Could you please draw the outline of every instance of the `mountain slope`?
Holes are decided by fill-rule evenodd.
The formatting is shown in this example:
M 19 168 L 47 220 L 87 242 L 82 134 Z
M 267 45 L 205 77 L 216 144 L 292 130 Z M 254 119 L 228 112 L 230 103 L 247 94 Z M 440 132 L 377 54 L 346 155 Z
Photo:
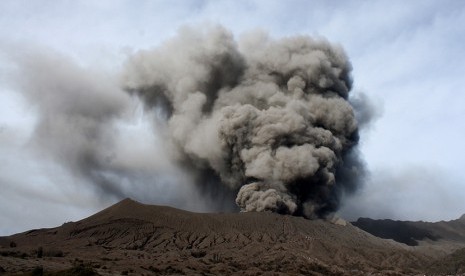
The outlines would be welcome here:
M 27 232 L 0 238 L 0 266 L 9 273 L 14 273 L 31 270 L 40 264 L 47 271 L 66 269 L 78 263 L 93 267 L 100 275 L 129 274 L 139 275 L 146 274 L 185 274 L 189 275 L 212 274 L 257 274 L 269 272 L 285 275 L 362 275 L 373 272 L 415 274 L 434 259 L 396 242 L 375 237 L 349 224 L 342 226 L 322 220 L 309 220 L 299 217 L 285 216 L 272 213 L 252 213 L 207 214 L 193 213 L 168 207 L 147 205 L 126 199 L 92 216 L 77 222 L 67 223 L 57 228 L 33 230 Z M 42 258 L 38 258 L 38 251 L 42 251 Z
M 366 218 L 361 218 L 354 222 L 352 224 L 378 237 L 394 240 L 412 246 L 423 244 L 426 241 L 430 243 L 433 242 L 449 242 L 465 247 L 465 214 L 461 218 L 449 221 L 431 222 L 427 222 L 419 221 L 415 222 L 409 221 L 396 221 L 387 219 L 381 220 L 377 220 Z

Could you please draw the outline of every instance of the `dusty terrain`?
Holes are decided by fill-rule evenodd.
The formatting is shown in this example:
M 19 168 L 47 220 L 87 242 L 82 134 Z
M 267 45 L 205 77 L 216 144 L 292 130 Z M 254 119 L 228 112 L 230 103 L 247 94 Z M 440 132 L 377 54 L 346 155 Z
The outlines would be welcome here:
M 465 245 L 441 238 L 422 241 L 416 246 L 411 246 L 388 239 L 378 238 L 350 224 L 339 223 L 266 213 L 207 214 L 193 213 L 168 207 L 147 205 L 126 199 L 90 217 L 77 222 L 71 222 L 55 228 L 34 230 L 6 237 L 0 237 L 0 274 L 11 275 L 36 274 L 57 272 L 62 275 L 86 275 L 92 271 L 101 275 L 294 275 L 416 275 L 426 273 L 442 274 L 461 272 L 460 261 L 464 259 L 464 251 L 457 250 Z M 450 247 L 438 246 L 440 242 L 455 245 Z M 464 232 L 457 228 L 460 236 Z M 442 265 L 448 262 L 452 267 Z
M 375 220 L 367 218 L 361 218 L 352 224 L 378 237 L 386 239 L 391 239 L 408 245 L 423 254 L 428 255 L 436 259 L 432 265 L 428 265 L 428 273 L 449 274 L 453 275 L 460 274 L 465 274 L 465 214 L 458 219 L 449 221 L 430 222 L 418 221 L 396 221 L 388 219 L 380 220 Z

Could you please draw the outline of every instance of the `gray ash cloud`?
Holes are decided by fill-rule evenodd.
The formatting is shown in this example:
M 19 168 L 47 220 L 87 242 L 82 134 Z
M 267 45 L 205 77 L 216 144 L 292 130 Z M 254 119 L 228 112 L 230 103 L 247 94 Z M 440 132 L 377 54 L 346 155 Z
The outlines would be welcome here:
M 365 170 L 357 149 L 359 128 L 357 117 L 365 124 L 369 121 L 369 112 L 363 110 L 367 104 L 360 100 L 355 101 L 356 111 L 349 100 L 352 84 L 350 63 L 342 48 L 323 39 L 313 39 L 307 36 L 297 36 L 275 40 L 260 32 L 252 33 L 236 41 L 230 32 L 221 27 L 212 27 L 205 31 L 198 31 L 188 28 L 182 29 L 178 35 L 157 48 L 137 52 L 130 57 L 125 66 L 123 77 L 124 90 L 141 98 L 148 112 L 161 112 L 165 121 L 164 127 L 159 130 L 172 148 L 169 157 L 179 165 L 193 172 L 197 177 L 196 185 L 203 191 L 215 190 L 209 198 L 213 199 L 232 193 L 236 195 L 235 203 L 244 211 L 269 211 L 304 216 L 309 218 L 322 217 L 338 209 L 344 194 L 352 192 L 362 183 Z
M 67 169 L 73 178 L 62 185 L 78 185 L 84 189 L 92 189 L 100 196 L 116 198 L 132 197 L 145 202 L 171 205 L 196 211 L 218 211 L 222 210 L 267 211 L 304 216 L 308 218 L 323 217 L 337 210 L 346 194 L 353 192 L 363 183 L 365 168 L 357 148 L 360 127 L 366 127 L 375 113 L 367 98 L 350 96 L 352 84 L 350 63 L 342 48 L 325 40 L 302 36 L 274 39 L 262 32 L 250 33 L 236 40 L 230 32 L 219 26 L 211 26 L 201 31 L 183 27 L 176 36 L 155 48 L 136 52 L 129 55 L 120 73 L 115 75 L 98 68 L 84 68 L 66 57 L 49 50 L 27 48 L 10 48 L 10 57 L 17 67 L 13 82 L 32 105 L 37 114 L 35 128 L 31 135 L 31 144 L 45 157 L 59 167 Z M 148 124 L 136 131 L 129 121 L 139 120 L 132 110 L 141 105 L 142 119 Z

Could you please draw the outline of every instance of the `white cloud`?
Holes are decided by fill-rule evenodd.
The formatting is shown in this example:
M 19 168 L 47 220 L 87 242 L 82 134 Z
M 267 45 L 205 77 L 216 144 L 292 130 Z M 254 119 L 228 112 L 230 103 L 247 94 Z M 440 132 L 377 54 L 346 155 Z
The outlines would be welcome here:
M 347 200 L 339 214 L 349 220 L 356 220 L 359 216 L 375 218 L 387 218 L 399 220 L 421 220 L 430 221 L 449 220 L 456 219 L 465 213 L 465 207 L 463 204 L 463 198 L 465 198 L 465 190 L 460 188 L 459 180 L 442 168 L 436 165 L 421 164 L 423 165 L 415 165 L 377 168 L 372 170 L 372 176 L 365 188 Z

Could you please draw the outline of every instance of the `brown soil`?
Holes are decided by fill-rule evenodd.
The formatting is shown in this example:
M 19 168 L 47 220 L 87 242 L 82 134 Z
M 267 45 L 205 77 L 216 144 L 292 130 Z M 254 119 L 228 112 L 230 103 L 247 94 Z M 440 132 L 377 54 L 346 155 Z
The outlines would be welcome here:
M 29 273 L 40 267 L 46 272 L 61 271 L 63 275 L 86 275 L 70 273 L 70 269 L 85 268 L 96 272 L 101 275 L 368 275 L 414 275 L 422 273 L 436 261 L 445 256 L 430 250 L 427 255 L 418 247 L 412 247 L 390 240 L 380 239 L 350 224 L 343 225 L 322 220 L 308 220 L 304 218 L 265 213 L 204 214 L 187 212 L 169 207 L 146 205 L 126 199 L 90 217 L 77 222 L 66 223 L 57 228 L 33 230 L 7 237 L 0 237 L 0 274 L 11 275 Z

